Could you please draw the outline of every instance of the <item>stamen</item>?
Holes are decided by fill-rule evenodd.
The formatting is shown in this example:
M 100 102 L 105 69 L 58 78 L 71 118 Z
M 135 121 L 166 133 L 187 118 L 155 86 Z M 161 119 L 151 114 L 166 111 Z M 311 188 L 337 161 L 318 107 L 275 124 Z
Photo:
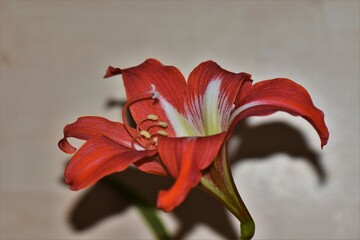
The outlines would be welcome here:
M 141 126 L 144 122 L 149 120 L 153 121 L 157 121 L 158 117 L 155 115 L 151 114 L 149 115 L 148 115 L 146 119 L 141 120 L 137 125 L 137 128 L 138 134 L 141 130 Z M 148 129 L 151 127 L 149 127 L 145 130 L 148 131 Z
M 151 114 L 147 116 L 147 119 L 151 120 L 156 121 L 158 120 L 158 116 L 154 115 L 155 114 Z
M 146 137 L 144 138 L 150 139 L 151 137 L 150 133 L 146 131 L 142 130 L 144 131 L 140 131 L 140 135 Z
M 145 149 L 149 149 L 150 146 L 153 145 L 157 146 L 157 143 L 153 141 L 148 142 L 145 146 Z
M 134 103 L 138 101 L 147 99 L 151 99 L 153 94 L 152 94 L 147 93 L 143 94 L 136 96 L 128 101 L 123 108 L 122 112 L 122 116 L 125 128 L 129 135 L 135 138 L 135 137 L 131 131 L 131 129 L 127 116 L 127 112 L 126 112 L 129 107 Z
M 163 136 L 168 136 L 167 132 L 163 130 L 160 130 L 156 133 Z
M 159 130 L 156 134 L 151 134 L 148 130 L 152 127 L 156 127 L 167 128 L 168 124 L 165 122 L 161 122 L 153 123 L 148 126 L 146 130 L 141 130 L 141 125 L 146 121 L 158 121 L 158 116 L 153 114 L 148 115 L 147 117 L 139 122 L 136 127 L 136 131 L 131 127 L 127 118 L 127 111 L 131 105 L 139 101 L 151 99 L 157 99 L 160 95 L 156 88 L 154 84 L 151 84 L 151 90 L 142 94 L 140 94 L 128 100 L 123 108 L 122 112 L 122 116 L 125 128 L 128 133 L 132 138 L 131 143 L 131 147 L 135 150 L 135 142 L 143 146 L 144 142 L 139 140 L 141 137 L 145 138 L 150 140 L 146 140 L 145 149 L 153 145 L 157 146 L 158 138 L 153 136 L 156 135 L 168 136 L 167 132 L 163 130 Z
M 140 94 L 128 100 L 123 108 L 122 112 L 122 116 L 125 128 L 128 133 L 134 140 L 134 141 L 138 141 L 136 139 L 137 137 L 131 130 L 130 124 L 127 118 L 127 109 L 133 104 L 139 101 L 149 99 L 155 99 L 159 97 L 159 93 L 156 90 L 156 88 L 154 84 L 151 84 L 151 90 L 142 94 Z M 140 121 L 140 123 L 138 125 L 142 123 Z M 150 120 L 152 117 L 151 115 Z M 138 131 L 136 132 L 139 132 L 139 128 Z
M 167 128 L 168 124 L 165 122 L 157 122 L 159 123 L 155 123 L 150 125 L 146 128 L 146 131 L 148 131 L 152 128 L 156 127 Z
M 147 149 L 151 146 L 154 145 L 156 148 L 158 145 L 158 137 L 152 137 L 155 135 L 152 135 L 151 138 L 152 139 L 148 142 L 147 143 L 145 146 L 145 149 Z
M 167 128 L 168 126 L 169 125 L 165 122 L 158 122 L 158 125 L 164 128 Z

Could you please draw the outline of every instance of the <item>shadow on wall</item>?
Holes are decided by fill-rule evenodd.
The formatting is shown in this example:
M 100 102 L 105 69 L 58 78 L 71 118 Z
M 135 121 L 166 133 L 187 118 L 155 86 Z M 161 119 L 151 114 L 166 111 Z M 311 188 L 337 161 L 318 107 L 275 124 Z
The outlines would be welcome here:
M 244 120 L 235 128 L 234 135 L 241 138 L 241 144 L 236 146 L 237 150 L 230 158 L 232 164 L 237 164 L 244 161 L 257 161 L 266 159 L 265 157 L 278 153 L 284 153 L 293 157 L 297 157 L 311 165 L 321 184 L 326 183 L 326 173 L 317 154 L 308 146 L 302 134 L 296 129 L 282 122 L 275 122 L 254 127 L 248 126 Z M 237 230 L 233 229 L 226 209 L 214 199 L 208 196 L 199 189 L 194 189 L 190 193 L 185 202 L 172 212 L 180 224 L 179 229 L 171 239 L 184 239 L 189 232 L 198 224 L 205 224 L 226 239 L 238 239 Z M 71 210 L 69 214 L 69 221 L 76 231 L 83 231 L 94 226 L 102 220 L 112 215 L 121 213 L 133 204 L 127 201 L 127 198 L 121 195 L 103 181 L 100 182 L 88 190 L 80 199 Z M 169 178 L 145 174 L 133 168 L 130 168 L 123 172 L 114 174 L 113 177 L 132 188 L 153 206 L 156 207 L 157 194 L 160 189 L 168 189 L 172 185 L 173 180 Z M 107 105 L 109 107 L 115 107 L 122 106 L 122 102 L 110 100 Z
M 199 189 L 195 189 L 190 193 L 185 202 L 172 212 L 180 225 L 179 229 L 171 239 L 183 239 L 197 224 L 202 223 L 213 229 L 223 236 L 227 239 L 236 239 L 236 232 L 232 229 L 230 221 L 225 209 L 214 199 L 209 197 Z M 78 231 L 82 231 L 93 227 L 102 220 L 110 216 L 121 213 L 133 204 L 127 201 L 126 197 L 120 195 L 118 191 L 108 185 L 103 179 L 83 195 L 71 211 L 69 216 L 69 220 L 74 229 Z M 173 180 L 169 178 L 151 175 L 143 173 L 133 168 L 129 169 L 121 173 L 114 174 L 113 178 L 125 184 L 140 195 L 155 208 L 158 191 L 161 189 L 168 189 L 172 185 Z M 166 221 L 164 223 L 166 228 Z
M 247 125 L 246 120 L 238 123 L 234 131 L 234 136 L 241 138 L 241 144 L 237 145 L 237 150 L 230 158 L 231 163 L 235 164 L 239 162 L 246 161 L 250 158 L 254 161 L 264 161 L 270 156 L 274 154 L 283 153 L 295 158 L 300 158 L 311 166 L 318 179 L 320 184 L 324 184 L 327 179 L 327 175 L 321 160 L 317 152 L 314 151 L 306 142 L 301 132 L 295 128 L 283 122 L 272 122 L 253 127 Z

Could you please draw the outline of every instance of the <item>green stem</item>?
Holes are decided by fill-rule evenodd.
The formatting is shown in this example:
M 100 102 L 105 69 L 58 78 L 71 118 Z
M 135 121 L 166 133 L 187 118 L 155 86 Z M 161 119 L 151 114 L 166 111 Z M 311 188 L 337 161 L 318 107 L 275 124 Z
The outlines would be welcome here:
M 153 207 L 138 194 L 128 186 L 118 180 L 115 180 L 110 176 L 102 180 L 104 183 L 118 191 L 128 202 L 134 204 L 137 208 L 139 212 L 147 223 L 155 236 L 159 240 L 167 240 L 171 239 L 165 227 L 157 213 L 157 210 Z
M 232 176 L 227 155 L 227 148 L 225 144 L 220 153 L 215 160 L 213 164 L 207 171 L 201 181 L 200 187 L 204 190 L 212 195 L 217 199 L 240 221 L 241 235 L 240 239 L 250 239 L 253 237 L 255 230 L 255 224 L 250 214 L 245 205 L 238 192 Z

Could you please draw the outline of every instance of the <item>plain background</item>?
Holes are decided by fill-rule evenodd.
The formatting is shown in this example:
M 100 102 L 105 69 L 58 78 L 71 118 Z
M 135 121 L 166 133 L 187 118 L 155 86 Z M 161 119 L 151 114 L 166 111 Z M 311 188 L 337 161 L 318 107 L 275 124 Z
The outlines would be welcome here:
M 234 178 L 241 194 L 257 224 L 255 239 L 359 239 L 359 6 L 359 1 L 91 1 L 2 1 L 1 6 L 1 182 L 1 223 L 0 235 L 2 239 L 151 239 L 152 235 L 134 207 L 120 196 L 103 186 L 99 186 L 79 192 L 71 192 L 62 181 L 63 169 L 69 157 L 57 148 L 57 142 L 62 136 L 62 128 L 80 116 L 96 115 L 120 122 L 120 102 L 125 100 L 123 86 L 120 77 L 104 80 L 102 77 L 108 65 L 127 67 L 138 65 L 149 57 L 156 58 L 165 64 L 177 66 L 186 76 L 202 61 L 212 59 L 229 71 L 251 73 L 255 82 L 276 77 L 291 78 L 308 89 L 315 104 L 325 112 L 331 139 L 322 151 L 316 133 L 306 121 L 283 113 L 261 118 L 254 118 L 239 126 L 231 144 Z M 161 215 L 172 233 L 186 239 L 218 239 L 231 238 L 239 234 L 238 221 L 208 196 L 195 190 L 176 212 Z M 170 185 L 172 180 L 143 174 L 131 169 L 118 176 L 155 203 L 157 191 Z

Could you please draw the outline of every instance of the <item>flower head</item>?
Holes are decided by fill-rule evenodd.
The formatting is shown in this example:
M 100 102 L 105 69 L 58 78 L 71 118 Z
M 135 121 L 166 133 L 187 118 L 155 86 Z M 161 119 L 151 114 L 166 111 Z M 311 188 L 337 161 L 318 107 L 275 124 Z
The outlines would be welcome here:
M 220 193 L 219 184 L 227 185 L 227 179 L 220 183 L 214 171 L 229 171 L 222 167 L 213 167 L 217 161 L 225 161 L 223 157 L 224 147 L 238 121 L 251 116 L 264 116 L 279 111 L 284 111 L 296 116 L 302 116 L 315 128 L 320 137 L 321 146 L 325 145 L 329 136 L 322 111 L 316 108 L 306 90 L 289 79 L 279 78 L 252 84 L 251 76 L 246 73 L 233 73 L 225 70 L 212 61 L 203 62 L 191 72 L 187 82 L 179 70 L 171 66 L 166 66 L 154 59 L 149 59 L 138 66 L 124 69 L 109 67 L 104 77 L 106 78 L 122 74 L 127 97 L 127 102 L 123 109 L 123 123 L 113 122 L 100 117 L 82 117 L 64 128 L 64 138 L 60 140 L 59 146 L 64 152 L 75 153 L 67 166 L 65 173 L 65 180 L 74 191 L 90 186 L 106 175 L 123 170 L 132 164 L 144 172 L 172 177 L 177 179 L 171 189 L 159 191 L 158 206 L 166 211 L 170 211 L 184 200 L 189 191 L 200 183 L 211 190 L 213 194 L 224 194 L 223 200 L 231 202 L 227 193 Z M 78 151 L 66 140 L 69 136 L 87 141 Z M 125 115 L 129 109 L 137 127 L 131 127 Z M 231 185 L 230 192 L 235 190 Z

